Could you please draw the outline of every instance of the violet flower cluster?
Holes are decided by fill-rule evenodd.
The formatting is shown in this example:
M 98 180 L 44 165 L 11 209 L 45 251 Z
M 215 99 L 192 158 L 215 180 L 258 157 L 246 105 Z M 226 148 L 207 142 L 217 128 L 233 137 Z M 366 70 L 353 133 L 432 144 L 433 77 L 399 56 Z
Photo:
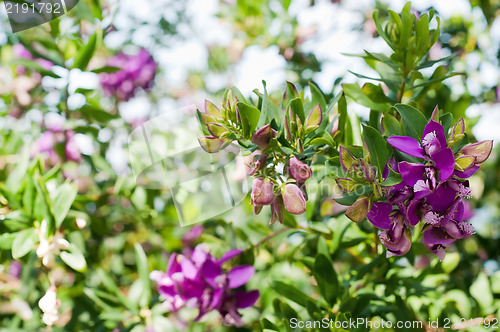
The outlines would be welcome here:
M 100 83 L 104 90 L 105 94 L 109 96 L 114 95 L 119 101 L 127 101 L 133 97 L 137 88 L 146 90 L 150 88 L 156 73 L 157 68 L 157 64 L 147 50 L 141 49 L 137 55 L 130 55 L 123 53 L 119 53 L 107 61 L 106 64 L 108 66 L 122 68 L 116 72 L 100 73 Z
M 485 141 L 466 145 L 460 148 L 464 135 L 464 119 L 459 120 L 447 137 L 443 127 L 439 122 L 432 119 L 425 127 L 421 141 L 407 136 L 388 136 L 387 141 L 393 148 L 411 157 L 406 159 L 419 162 L 410 162 L 405 160 L 397 161 L 394 157 L 390 158 L 383 172 L 383 179 L 387 179 L 389 172 L 399 173 L 403 181 L 395 185 L 382 187 L 387 202 L 367 202 L 368 211 L 367 218 L 374 226 L 382 231 L 379 235 L 380 242 L 386 247 L 388 256 L 398 256 L 406 254 L 411 249 L 411 233 L 418 225 L 423 233 L 423 242 L 426 248 L 435 254 L 441 261 L 445 255 L 444 249 L 455 241 L 474 234 L 474 227 L 466 220 L 468 205 L 465 199 L 471 198 L 472 193 L 467 179 L 474 174 L 491 153 L 493 141 Z
M 259 290 L 245 291 L 236 290 L 248 282 L 256 270 L 250 265 L 243 265 L 234 267 L 228 272 L 224 270 L 222 265 L 229 260 L 240 254 L 243 250 L 231 250 L 225 254 L 218 260 L 207 252 L 202 243 L 194 249 L 189 257 L 173 253 L 170 257 L 166 271 L 155 271 L 151 272 L 150 278 L 157 283 L 158 291 L 165 300 L 164 304 L 168 310 L 174 313 L 185 307 L 198 309 L 198 315 L 194 321 L 197 321 L 210 311 L 217 310 L 221 315 L 222 320 L 225 325 L 243 326 L 242 317 L 238 310 L 254 305 L 259 296 Z
M 423 241 L 426 248 L 437 255 L 441 261 L 445 255 L 444 247 L 457 240 L 474 234 L 474 227 L 464 219 L 465 206 L 464 199 L 471 198 L 471 192 L 467 178 L 473 175 L 478 169 L 480 164 L 488 158 L 492 149 L 492 141 L 485 141 L 464 146 L 455 154 L 452 148 L 464 136 L 464 122 L 462 118 L 455 126 L 447 140 L 442 124 L 432 120 L 426 125 L 420 142 L 410 137 L 402 136 L 394 136 L 387 139 L 388 143 L 396 149 L 404 153 L 422 159 L 421 163 L 400 162 L 390 161 L 395 171 L 400 173 L 403 181 L 397 185 L 387 188 L 386 194 L 388 198 L 388 203 L 374 203 L 371 210 L 368 214 L 368 219 L 377 227 L 384 230 L 380 235 L 381 242 L 387 247 L 389 252 L 395 255 L 405 254 L 409 249 L 411 245 L 408 234 L 409 228 L 423 222 Z

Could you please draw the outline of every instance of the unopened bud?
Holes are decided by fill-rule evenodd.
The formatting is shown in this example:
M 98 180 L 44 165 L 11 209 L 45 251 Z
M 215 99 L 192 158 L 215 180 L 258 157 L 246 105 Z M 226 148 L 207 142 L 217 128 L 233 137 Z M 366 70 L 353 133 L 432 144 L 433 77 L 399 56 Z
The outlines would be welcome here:
M 271 127 L 269 123 L 261 128 L 253 135 L 251 139 L 253 143 L 257 145 L 260 149 L 264 149 L 267 148 L 272 138 L 274 138 L 277 136 L 277 132 L 273 129 Z
M 290 175 L 298 182 L 304 182 L 311 177 L 312 173 L 310 166 L 302 162 L 294 156 L 289 160 L 287 169 Z
M 255 178 L 252 185 L 251 204 L 255 206 L 262 206 L 271 204 L 274 196 L 274 185 L 269 178 Z
M 303 193 L 297 185 L 293 184 L 286 184 L 282 189 L 283 200 L 285 208 L 289 213 L 298 215 L 304 213 L 306 209 L 306 201 Z
M 480 164 L 484 162 L 488 158 L 491 153 L 493 145 L 493 141 L 491 140 L 487 140 L 485 141 L 479 142 L 467 145 L 460 150 L 460 153 L 467 155 L 476 157 L 476 161 L 475 162 L 476 164 Z

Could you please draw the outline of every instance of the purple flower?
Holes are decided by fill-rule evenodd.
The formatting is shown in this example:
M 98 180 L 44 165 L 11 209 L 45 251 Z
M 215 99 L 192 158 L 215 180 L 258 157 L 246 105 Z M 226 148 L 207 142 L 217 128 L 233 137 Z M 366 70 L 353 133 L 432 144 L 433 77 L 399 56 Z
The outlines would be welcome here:
M 474 227 L 466 221 L 471 215 L 470 207 L 464 199 L 471 198 L 472 194 L 467 180 L 490 155 L 492 148 L 492 141 L 485 141 L 466 145 L 455 155 L 451 148 L 464 138 L 464 119 L 459 120 L 452 130 L 447 141 L 442 125 L 437 122 L 437 107 L 429 123 L 425 127 L 421 142 L 406 136 L 392 136 L 387 139 L 390 145 L 401 152 L 421 159 L 422 163 L 399 162 L 393 157 L 389 159 L 383 171 L 383 180 L 389 178 L 389 169 L 401 175 L 402 181 L 396 185 L 382 187 L 388 202 L 373 202 L 367 216 L 368 220 L 378 229 L 385 230 L 380 235 L 380 241 L 388 249 L 388 255 L 403 255 L 411 248 L 411 242 L 409 236 L 411 228 L 423 222 L 423 241 L 426 248 L 437 255 L 441 261 L 445 255 L 445 247 L 456 240 L 464 238 L 474 233 Z M 373 174 L 367 169 L 362 160 L 358 161 L 345 148 L 341 148 L 339 154 L 343 168 L 350 172 L 361 166 L 365 179 L 371 179 Z M 337 178 L 337 183 L 343 190 L 349 192 L 353 190 L 356 181 L 346 178 Z
M 165 300 L 164 304 L 169 311 L 176 312 L 184 307 L 197 308 L 199 312 L 196 321 L 209 312 L 215 310 L 219 311 L 225 324 L 239 326 L 243 325 L 238 309 L 249 307 L 255 304 L 259 296 L 259 291 L 234 291 L 247 283 L 255 272 L 254 268 L 249 265 L 236 266 L 227 273 L 222 267 L 223 263 L 240 254 L 242 250 L 232 250 L 228 252 L 219 260 L 207 253 L 202 245 L 198 245 L 189 257 L 174 254 L 170 256 L 166 272 L 156 271 L 151 272 L 150 278 L 157 283 L 159 292 Z
M 425 159 L 429 161 L 433 162 L 435 170 L 440 174 L 438 178 L 435 173 L 429 175 L 433 177 L 428 179 L 434 181 L 437 179 L 440 181 L 446 181 L 453 173 L 455 166 L 455 159 L 452 148 L 447 147 L 446 137 L 442 125 L 432 119 L 426 126 L 424 130 L 423 137 L 420 143 L 412 137 L 402 136 L 394 136 L 387 138 L 389 144 L 400 151 L 412 156 Z M 429 183 L 426 183 L 421 175 L 417 180 L 422 180 L 423 182 L 419 183 L 420 186 L 425 185 L 426 189 L 429 189 Z M 420 170 L 414 169 L 411 175 L 421 173 L 422 167 Z M 411 186 L 415 185 L 407 182 Z
M 146 90 L 150 88 L 156 73 L 157 67 L 156 63 L 147 50 L 141 49 L 139 53 L 135 55 L 131 55 L 119 53 L 107 61 L 105 65 L 122 68 L 116 72 L 104 73 L 100 74 L 100 82 L 106 95 L 114 95 L 118 100 L 127 101 L 134 96 L 136 88 L 140 88 Z

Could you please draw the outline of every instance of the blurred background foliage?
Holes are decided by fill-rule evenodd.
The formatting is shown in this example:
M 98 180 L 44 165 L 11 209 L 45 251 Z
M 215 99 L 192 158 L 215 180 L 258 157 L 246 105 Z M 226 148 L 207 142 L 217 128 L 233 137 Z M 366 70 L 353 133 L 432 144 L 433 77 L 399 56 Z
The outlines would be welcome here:
M 140 124 L 161 114 L 169 119 L 165 132 L 176 127 L 198 132 L 194 109 L 181 113 L 176 109 L 193 104 L 200 108 L 204 99 L 221 100 L 224 90 L 236 84 L 246 97 L 256 98 L 253 88 L 262 92 L 260 80 L 266 79 L 271 103 L 278 105 L 288 79 L 310 94 L 309 81 L 314 80 L 324 92 L 326 104 L 336 108 L 335 98 L 342 89 L 341 82 L 357 84 L 347 96 L 352 119 L 368 120 L 371 96 L 358 87 L 372 81 L 348 71 L 370 77 L 376 75 L 371 61 L 351 56 L 366 51 L 388 53 L 387 47 L 378 35 L 371 14 L 376 7 L 384 20 L 388 18 L 387 7 L 399 11 L 404 2 L 263 0 L 162 1 L 152 2 L 81 0 L 75 9 L 50 23 L 15 34 L 10 33 L 6 18 L 0 36 L 0 152 L 0 331 L 39 331 L 43 326 L 38 302 L 50 285 L 56 285 L 61 305 L 53 331 L 143 331 L 152 326 L 156 332 L 176 329 L 147 276 L 150 270 L 165 270 L 169 253 L 185 251 L 198 243 L 206 243 L 216 257 L 234 247 L 245 250 L 236 263 L 254 264 L 257 272 L 247 286 L 262 293 L 256 306 L 241 311 L 248 330 L 289 331 L 288 320 L 295 317 L 303 320 L 329 318 L 342 321 L 351 317 L 425 322 L 438 319 L 500 318 L 499 182 L 500 158 L 497 145 L 493 156 L 472 179 L 475 235 L 456 244 L 442 263 L 417 244 L 407 256 L 387 259 L 373 244 L 373 231 L 364 224 L 352 224 L 326 193 L 310 199 L 306 215 L 285 220 L 285 225 L 267 226 L 268 217 L 254 216 L 248 198 L 233 209 L 203 223 L 202 236 L 189 242 L 182 237 L 191 227 L 181 227 L 169 188 L 146 189 L 137 183 L 128 165 L 128 135 Z M 484 139 L 499 138 L 500 108 L 500 4 L 499 0 L 462 1 L 446 6 L 437 1 L 414 2 L 417 14 L 433 7 L 441 20 L 441 34 L 428 59 L 447 57 L 446 61 L 422 70 L 422 76 L 462 73 L 426 87 L 417 103 L 429 118 L 436 104 L 455 121 L 464 116 L 469 136 Z M 113 72 L 106 61 L 118 52 L 137 53 L 140 48 L 147 49 L 159 66 L 151 87 L 137 90 L 128 102 L 105 94 L 99 85 L 99 73 Z M 42 264 L 36 253 L 42 219 L 49 221 L 48 234 L 62 233 L 71 246 L 50 268 Z M 61 121 L 63 136 L 50 154 L 38 152 L 41 137 Z M 200 322 L 187 325 L 189 331 L 222 331 L 238 329 L 221 326 L 217 315 L 208 315 Z M 13 50 L 20 43 L 34 58 L 22 60 Z M 75 143 L 81 157 L 73 159 L 66 146 Z M 51 61 L 49 70 L 33 59 Z M 471 331 L 484 331 L 485 327 L 467 328 Z M 188 321 L 193 313 L 185 312 Z

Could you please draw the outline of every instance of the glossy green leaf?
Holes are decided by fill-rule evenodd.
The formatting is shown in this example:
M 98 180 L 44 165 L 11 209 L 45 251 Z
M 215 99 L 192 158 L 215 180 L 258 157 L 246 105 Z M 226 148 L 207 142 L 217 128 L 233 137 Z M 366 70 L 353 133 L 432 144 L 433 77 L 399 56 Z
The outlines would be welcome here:
M 53 202 L 53 209 L 56 226 L 56 228 L 59 228 L 66 217 L 76 197 L 77 193 L 77 188 L 69 183 L 65 183 L 57 188 Z
M 26 229 L 21 231 L 16 234 L 12 244 L 12 256 L 14 259 L 18 259 L 24 256 L 34 249 L 36 238 L 36 233 L 34 228 L 29 228 L 31 229 Z
M 322 295 L 330 305 L 334 305 L 339 295 L 339 285 L 337 275 L 332 265 L 331 261 L 324 255 L 320 253 L 316 258 L 314 262 L 314 267 L 313 274 L 317 282 L 320 289 Z
M 83 70 L 87 68 L 88 64 L 90 61 L 95 52 L 97 44 L 97 33 L 96 33 L 90 37 L 86 45 L 80 49 L 75 57 L 75 62 L 74 60 L 73 68 L 77 68 Z
M 87 264 L 84 256 L 80 250 L 77 246 L 71 243 L 69 249 L 68 247 L 67 251 L 62 251 L 60 254 L 61 259 L 70 267 L 76 271 L 81 272 L 85 272 L 87 268 Z
M 403 126 L 407 135 L 412 137 L 420 141 L 422 137 L 423 131 L 427 123 L 425 116 L 417 109 L 409 105 L 401 104 L 397 104 L 394 106 L 401 116 L 403 122 Z
M 296 303 L 305 307 L 308 301 L 314 301 L 310 297 L 294 286 L 290 284 L 285 283 L 281 281 L 276 280 L 271 283 L 273 289 L 279 294 L 291 300 Z
M 382 177 L 382 172 L 386 164 L 390 157 L 390 151 L 387 146 L 387 142 L 377 130 L 369 126 L 365 126 L 363 132 L 363 139 L 369 151 L 371 159 L 371 164 L 377 168 L 377 173 L 380 180 Z
M 237 105 L 241 119 L 244 136 L 246 138 L 250 138 L 255 130 L 259 121 L 260 117 L 260 111 L 256 108 L 248 105 L 242 102 L 238 102 Z
M 149 277 L 149 270 L 147 258 L 145 252 L 140 244 L 136 243 L 134 247 L 135 249 L 135 258 L 140 282 L 142 283 L 143 293 L 140 299 L 139 305 L 142 307 L 147 307 L 151 299 L 151 281 Z

